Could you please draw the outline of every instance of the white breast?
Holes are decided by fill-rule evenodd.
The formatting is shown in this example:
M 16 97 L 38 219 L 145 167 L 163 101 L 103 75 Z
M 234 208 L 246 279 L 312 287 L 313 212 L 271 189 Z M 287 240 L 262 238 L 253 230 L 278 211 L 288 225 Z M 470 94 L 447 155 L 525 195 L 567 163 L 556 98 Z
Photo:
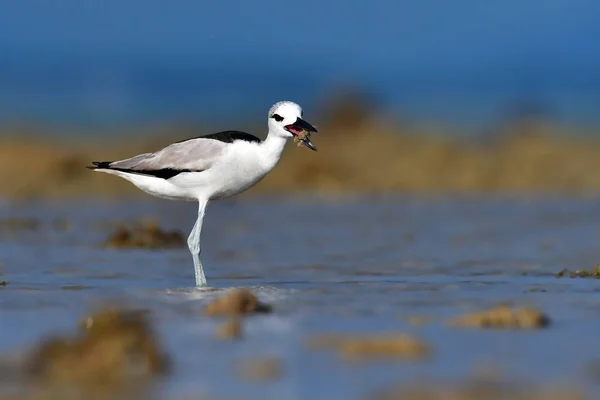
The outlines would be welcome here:
M 242 192 L 257 184 L 277 163 L 278 159 L 265 152 L 259 143 L 236 141 L 228 146 L 227 150 L 211 168 L 201 173 L 183 173 L 169 180 L 172 184 L 192 192 L 194 197 L 206 197 L 210 199 L 218 199 L 228 197 Z

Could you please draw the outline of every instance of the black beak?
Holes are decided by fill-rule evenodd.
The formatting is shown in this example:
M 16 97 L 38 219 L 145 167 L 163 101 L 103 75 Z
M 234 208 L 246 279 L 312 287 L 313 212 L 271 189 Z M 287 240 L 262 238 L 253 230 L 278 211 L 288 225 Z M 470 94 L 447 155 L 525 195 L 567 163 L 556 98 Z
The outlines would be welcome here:
M 304 130 L 310 132 L 318 132 L 316 128 L 314 127 L 309 123 L 299 117 L 298 117 L 296 121 L 292 125 L 300 130 Z
M 303 139 L 302 138 L 302 142 L 305 146 L 314 151 L 317 151 L 317 149 L 312 143 L 308 137 L 307 137 Z
M 306 121 L 298 117 L 292 125 L 297 131 L 306 131 L 311 133 L 318 132 L 316 128 Z M 314 151 L 317 151 L 317 148 L 313 145 L 308 136 L 307 136 L 300 140 L 305 146 Z

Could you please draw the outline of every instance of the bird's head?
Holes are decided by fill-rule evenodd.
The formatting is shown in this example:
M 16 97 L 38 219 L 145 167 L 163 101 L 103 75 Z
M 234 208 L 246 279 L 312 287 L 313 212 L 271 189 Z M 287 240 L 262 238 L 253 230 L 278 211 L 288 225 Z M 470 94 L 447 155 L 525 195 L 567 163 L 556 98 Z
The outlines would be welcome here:
M 273 105 L 269 111 L 268 116 L 268 120 L 269 132 L 278 136 L 286 138 L 292 138 L 297 137 L 302 144 L 316 152 L 316 148 L 310 140 L 309 135 L 304 135 L 304 132 L 312 133 L 318 130 L 303 119 L 303 112 L 301 107 L 296 103 L 288 101 L 282 101 Z

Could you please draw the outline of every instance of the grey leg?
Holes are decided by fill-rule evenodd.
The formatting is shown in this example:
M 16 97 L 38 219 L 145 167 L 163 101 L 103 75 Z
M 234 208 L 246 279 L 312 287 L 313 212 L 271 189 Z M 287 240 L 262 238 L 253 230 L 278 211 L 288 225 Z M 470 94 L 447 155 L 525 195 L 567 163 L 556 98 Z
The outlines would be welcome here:
M 199 201 L 198 217 L 188 238 L 188 246 L 193 258 L 195 273 L 196 286 L 201 287 L 207 286 L 207 282 L 199 256 L 200 254 L 200 237 L 207 201 Z

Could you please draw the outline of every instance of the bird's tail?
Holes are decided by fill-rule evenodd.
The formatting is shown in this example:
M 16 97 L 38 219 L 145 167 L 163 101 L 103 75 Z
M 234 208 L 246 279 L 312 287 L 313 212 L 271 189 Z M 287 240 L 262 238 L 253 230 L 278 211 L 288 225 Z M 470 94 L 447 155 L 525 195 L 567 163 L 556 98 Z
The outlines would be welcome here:
M 111 161 L 105 161 L 101 162 L 93 162 L 91 163 L 95 165 L 93 166 L 86 166 L 86 168 L 94 170 L 97 169 L 105 169 L 110 168 Z

